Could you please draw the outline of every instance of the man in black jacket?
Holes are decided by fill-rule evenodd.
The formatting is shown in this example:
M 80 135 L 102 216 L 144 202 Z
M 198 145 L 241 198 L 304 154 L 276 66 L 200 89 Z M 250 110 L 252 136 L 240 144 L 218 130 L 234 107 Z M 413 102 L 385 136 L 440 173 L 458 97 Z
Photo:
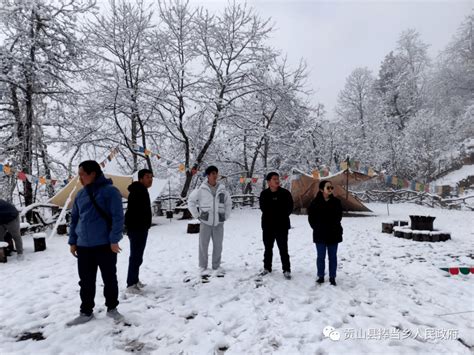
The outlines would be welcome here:
M 290 221 L 289 216 L 293 210 L 293 200 L 290 192 L 280 186 L 279 174 L 275 172 L 271 172 L 266 175 L 266 180 L 269 187 L 261 192 L 259 200 L 262 213 L 262 219 L 263 241 L 265 247 L 264 258 L 264 269 L 261 274 L 262 276 L 272 271 L 273 246 L 276 239 L 276 241 L 279 249 L 284 277 L 291 280 L 291 274 L 290 261 L 288 253 L 288 231 L 290 228 Z
M 139 293 L 144 284 L 139 281 L 139 269 L 143 261 L 143 256 L 146 244 L 149 229 L 151 226 L 152 214 L 149 194 L 147 189 L 152 186 L 153 180 L 153 172 L 147 169 L 143 169 L 138 172 L 138 177 L 139 181 L 134 182 L 128 187 L 129 193 L 127 210 L 125 216 L 125 224 L 127 228 L 127 232 L 130 242 L 130 252 L 127 282 L 127 293 Z
M 20 220 L 19 213 L 15 206 L 8 202 L 4 200 L 0 199 L 0 241 L 4 241 L 6 235 L 8 232 L 12 236 L 15 243 L 15 246 L 19 260 L 23 258 L 23 247 L 20 230 Z

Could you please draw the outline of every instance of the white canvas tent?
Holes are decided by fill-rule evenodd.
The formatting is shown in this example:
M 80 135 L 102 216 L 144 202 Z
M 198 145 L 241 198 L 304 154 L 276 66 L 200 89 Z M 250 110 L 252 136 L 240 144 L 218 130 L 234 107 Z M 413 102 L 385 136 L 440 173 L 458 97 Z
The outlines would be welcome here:
M 75 197 L 80 190 L 82 189 L 82 185 L 79 180 L 79 176 L 76 176 L 63 188 L 59 191 L 47 202 L 61 207 L 63 207 L 66 202 L 71 194 L 71 198 L 66 208 L 71 208 Z M 112 179 L 114 186 L 118 188 L 123 198 L 128 198 L 129 193 L 127 189 L 129 185 L 133 182 L 132 176 L 127 176 L 113 175 L 107 173 L 103 174 L 108 178 Z
M 66 208 L 71 208 L 75 197 L 82 186 L 79 180 L 78 176 L 76 176 L 63 188 L 53 197 L 47 202 L 58 206 L 63 207 L 71 194 L 71 199 Z M 106 173 L 104 173 L 105 177 L 112 179 L 114 186 L 118 188 L 123 198 L 127 199 L 129 194 L 128 187 L 133 181 L 133 176 L 114 175 Z M 153 181 L 152 187 L 149 188 L 150 201 L 152 202 L 161 195 L 168 183 L 168 180 L 154 178 Z

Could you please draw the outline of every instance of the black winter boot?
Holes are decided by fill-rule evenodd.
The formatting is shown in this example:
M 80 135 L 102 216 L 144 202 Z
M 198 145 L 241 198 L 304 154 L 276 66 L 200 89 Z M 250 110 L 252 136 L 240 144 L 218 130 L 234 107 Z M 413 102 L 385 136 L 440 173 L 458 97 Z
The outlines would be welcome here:
M 336 283 L 335 278 L 330 278 L 329 280 L 331 285 L 336 286 Z

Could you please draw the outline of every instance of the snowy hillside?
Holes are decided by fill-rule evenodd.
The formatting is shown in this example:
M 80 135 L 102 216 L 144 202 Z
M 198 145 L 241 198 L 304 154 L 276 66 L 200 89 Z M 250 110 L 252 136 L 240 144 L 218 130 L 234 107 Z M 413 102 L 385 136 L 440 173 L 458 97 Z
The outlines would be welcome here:
M 7 264 L 1 264 L 0 354 L 120 354 L 138 350 L 146 354 L 250 354 L 265 353 L 288 354 L 352 354 L 385 353 L 396 354 L 445 353 L 470 354 L 474 345 L 474 274 L 451 276 L 440 267 L 474 266 L 472 212 L 431 209 L 408 204 L 391 205 L 389 218 L 385 204 L 368 204 L 377 215 L 373 217 L 343 218 L 344 240 L 339 249 L 338 286 L 315 285 L 315 252 L 306 216 L 293 216 L 289 242 L 293 279 L 289 281 L 283 278 L 276 245 L 274 251 L 274 272 L 264 279 L 263 285 L 256 287 L 255 276 L 262 266 L 263 247 L 257 210 L 237 210 L 226 224 L 223 257 L 227 275 L 223 279 L 211 278 L 211 283 L 183 282 L 184 277 L 197 274 L 197 235 L 185 234 L 187 221 L 157 219 L 158 225 L 152 228 L 141 273 L 141 280 L 148 284 L 143 295 L 123 297 L 128 259 L 128 240 L 122 240 L 123 253 L 119 255 L 118 272 L 121 296 L 119 308 L 131 326 L 114 324 L 105 314 L 102 286 L 99 281 L 96 298 L 95 319 L 84 325 L 66 329 L 65 323 L 78 314 L 79 300 L 76 260 L 69 254 L 66 237 L 55 237 L 48 241 L 48 250 L 33 254 L 33 240 L 25 236 L 25 261 L 10 258 Z M 409 219 L 407 214 L 423 214 L 437 216 L 433 227 L 451 232 L 452 240 L 444 243 L 416 242 L 381 233 L 381 222 L 388 219 Z M 25 332 L 41 332 L 45 340 L 16 341 Z M 340 340 L 332 340 L 322 333 L 326 326 L 333 326 L 340 333 Z
M 456 187 L 457 183 L 469 177 L 470 176 L 474 176 L 474 165 L 465 165 L 461 167 L 463 168 L 458 169 L 435 181 L 434 182 L 435 185 L 449 185 L 453 187 Z

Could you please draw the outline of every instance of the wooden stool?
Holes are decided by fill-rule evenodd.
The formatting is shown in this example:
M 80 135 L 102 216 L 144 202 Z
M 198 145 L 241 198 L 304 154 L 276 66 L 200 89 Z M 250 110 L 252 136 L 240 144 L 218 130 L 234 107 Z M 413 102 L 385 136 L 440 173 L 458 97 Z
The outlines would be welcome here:
M 44 251 L 46 248 L 46 234 L 44 233 L 37 233 L 33 235 L 34 245 L 34 250 L 35 252 Z
M 383 222 L 382 225 L 382 232 L 385 233 L 391 234 L 393 231 L 394 224 L 392 223 L 387 222 Z
M 58 224 L 57 230 L 57 234 L 60 235 L 66 235 L 67 233 L 67 224 L 60 224 L 59 226 Z
M 0 263 L 6 263 L 7 261 L 7 251 L 8 243 L 6 242 L 0 242 Z
M 190 234 L 195 234 L 200 232 L 200 224 L 199 222 L 195 223 L 189 222 L 187 228 L 187 233 Z

